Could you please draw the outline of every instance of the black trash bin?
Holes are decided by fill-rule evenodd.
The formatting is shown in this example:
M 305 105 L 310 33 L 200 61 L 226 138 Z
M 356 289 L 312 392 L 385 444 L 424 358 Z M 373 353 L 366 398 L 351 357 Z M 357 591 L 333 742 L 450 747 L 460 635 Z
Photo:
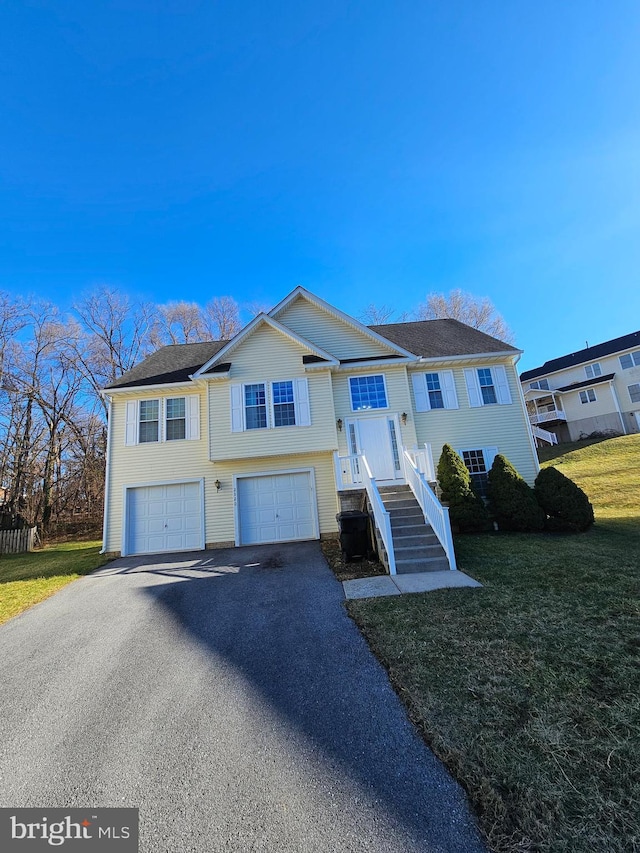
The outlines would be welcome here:
M 336 517 L 339 524 L 341 549 L 346 559 L 351 560 L 357 557 L 361 558 L 367 556 L 370 549 L 369 526 L 369 516 L 366 512 L 355 510 L 339 512 Z

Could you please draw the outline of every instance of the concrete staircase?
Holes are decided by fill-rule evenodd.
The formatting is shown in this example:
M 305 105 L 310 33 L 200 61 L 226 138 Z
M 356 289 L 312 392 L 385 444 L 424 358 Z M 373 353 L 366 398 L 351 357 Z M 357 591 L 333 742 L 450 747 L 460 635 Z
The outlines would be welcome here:
M 385 507 L 390 516 L 396 563 L 397 574 L 448 570 L 450 567 L 444 551 L 431 527 L 426 523 L 421 508 L 408 485 L 379 487 L 380 494 Z

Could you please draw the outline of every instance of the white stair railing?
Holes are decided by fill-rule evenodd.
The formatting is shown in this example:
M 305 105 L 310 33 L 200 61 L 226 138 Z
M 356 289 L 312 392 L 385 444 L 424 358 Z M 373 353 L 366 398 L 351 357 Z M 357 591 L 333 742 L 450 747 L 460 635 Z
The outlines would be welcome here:
M 423 474 L 419 471 L 406 448 L 403 452 L 403 466 L 406 481 L 417 500 L 423 512 L 426 521 L 432 528 L 444 550 L 451 570 L 457 569 L 448 508 L 442 505 L 430 487 Z
M 532 424 L 532 431 L 534 436 L 538 439 L 545 441 L 551 445 L 558 444 L 558 440 L 556 435 L 552 432 L 545 430 L 538 426 Z
M 375 524 L 379 531 L 387 554 L 390 575 L 396 575 L 396 566 L 391 527 L 390 515 L 384 505 L 374 477 L 364 456 L 359 456 L 362 477 L 373 513 Z

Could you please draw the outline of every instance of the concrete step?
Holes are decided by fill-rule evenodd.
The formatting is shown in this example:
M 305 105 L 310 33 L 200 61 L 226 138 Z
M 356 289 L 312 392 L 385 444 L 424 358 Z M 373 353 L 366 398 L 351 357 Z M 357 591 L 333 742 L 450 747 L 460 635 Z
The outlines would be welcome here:
M 396 559 L 396 572 L 399 574 L 449 570 L 449 565 L 446 557 L 442 556 L 443 557 L 402 559 Z
M 396 559 L 404 559 L 419 558 L 423 557 L 430 558 L 445 556 L 445 554 L 440 543 L 428 545 L 398 545 L 394 544 Z
M 400 531 L 394 530 L 392 532 L 394 544 L 396 548 L 407 547 L 415 547 L 440 544 L 436 534 L 424 531 L 431 529 L 423 526 L 416 532 L 404 533 Z
M 401 501 L 415 499 L 415 497 L 409 489 L 408 491 L 388 493 L 381 493 L 381 498 L 385 504 L 390 503 L 395 503 Z
M 432 528 L 424 522 L 423 515 L 418 517 L 391 519 L 391 527 L 393 535 L 408 535 L 420 533 L 432 533 Z
M 388 510 L 391 521 L 400 521 L 404 519 L 410 520 L 414 523 L 416 523 L 415 519 L 420 519 L 424 522 L 424 516 L 420 507 L 417 505 L 414 507 L 407 507 L 397 510 Z

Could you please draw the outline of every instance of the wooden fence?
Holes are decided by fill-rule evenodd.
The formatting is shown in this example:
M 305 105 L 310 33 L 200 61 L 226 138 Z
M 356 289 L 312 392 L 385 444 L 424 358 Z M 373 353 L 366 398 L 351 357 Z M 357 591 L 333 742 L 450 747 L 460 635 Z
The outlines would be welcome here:
M 0 554 L 23 553 L 21 552 L 33 551 L 37 540 L 37 529 L 35 526 L 18 530 L 0 530 Z

